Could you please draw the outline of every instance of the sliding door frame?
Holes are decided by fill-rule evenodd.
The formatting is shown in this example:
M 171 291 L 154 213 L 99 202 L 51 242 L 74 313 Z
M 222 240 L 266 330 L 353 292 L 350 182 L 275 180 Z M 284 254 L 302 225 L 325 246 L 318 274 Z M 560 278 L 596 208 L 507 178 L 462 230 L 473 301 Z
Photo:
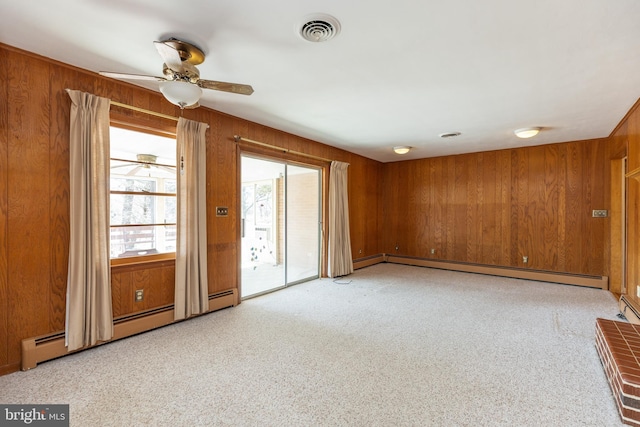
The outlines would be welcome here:
M 327 277 L 328 243 L 328 203 L 329 175 L 330 163 L 285 152 L 281 153 L 271 149 L 253 145 L 241 141 L 236 144 L 236 168 L 237 172 L 236 181 L 236 191 L 237 197 L 236 212 L 241 212 L 242 176 L 242 156 L 245 155 L 268 161 L 274 161 L 298 166 L 319 168 L 321 175 L 321 188 L 320 193 L 321 197 L 320 222 L 321 220 L 320 233 L 320 260 L 319 277 Z M 236 243 L 237 247 L 236 252 L 237 258 L 236 263 L 237 267 L 238 303 L 241 303 L 242 287 L 242 276 L 241 265 L 242 261 L 241 240 L 241 214 L 236 215 Z

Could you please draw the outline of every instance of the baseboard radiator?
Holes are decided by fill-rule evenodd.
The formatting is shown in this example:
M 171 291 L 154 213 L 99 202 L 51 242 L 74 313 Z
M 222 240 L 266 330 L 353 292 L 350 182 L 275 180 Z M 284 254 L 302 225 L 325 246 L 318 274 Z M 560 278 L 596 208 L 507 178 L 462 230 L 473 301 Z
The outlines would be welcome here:
M 100 343 L 95 346 L 100 345 L 168 325 L 176 322 L 174 318 L 174 308 L 172 304 L 148 311 L 137 313 L 114 320 L 114 335 L 110 341 Z M 38 363 L 74 353 L 68 351 L 65 342 L 64 331 L 22 340 L 21 347 L 21 370 L 35 369 Z M 235 288 L 216 293 L 209 296 L 209 312 L 237 305 L 239 291 Z M 92 347 L 85 347 L 76 351 L 82 351 Z
M 608 276 L 597 276 L 527 269 L 526 268 L 495 266 L 462 262 L 448 261 L 406 256 L 384 254 L 380 254 L 370 257 L 354 260 L 354 269 L 361 268 L 383 262 L 426 267 L 449 270 L 515 278 L 573 285 L 597 288 L 605 290 L 609 290 Z
M 353 260 L 353 264 L 354 270 L 367 267 L 373 265 L 380 263 L 385 262 L 385 254 L 377 254 L 375 255 L 361 258 Z
M 640 306 L 634 301 L 625 295 L 622 295 L 619 300 L 619 307 L 620 311 L 630 323 L 635 324 L 640 324 Z

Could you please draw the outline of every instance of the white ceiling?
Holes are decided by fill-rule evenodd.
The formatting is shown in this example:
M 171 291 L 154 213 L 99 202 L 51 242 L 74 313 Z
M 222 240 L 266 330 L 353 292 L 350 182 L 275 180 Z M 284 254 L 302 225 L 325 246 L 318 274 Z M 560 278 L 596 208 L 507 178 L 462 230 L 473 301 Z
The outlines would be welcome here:
M 50 0 L 37 5 L 30 1 L 0 0 L 0 42 L 90 70 L 162 75 L 162 63 L 152 41 L 174 37 L 194 43 L 204 50 L 207 59 L 198 68 L 203 79 L 251 84 L 256 92 L 248 96 L 206 90 L 201 105 L 363 155 L 382 162 L 604 137 L 608 135 L 640 96 L 640 0 L 423 0 L 327 0 L 320 2 L 285 0 L 274 2 L 251 0 Z M 335 39 L 321 43 L 306 42 L 298 34 L 298 27 L 313 13 L 329 14 L 340 20 L 342 31 Z M 541 126 L 545 130 L 531 140 L 519 140 L 512 134 L 515 128 Z M 394 145 L 409 145 L 415 148 L 402 158 L 391 152 Z M 439 133 L 462 132 L 458 138 L 441 139 Z M 157 89 L 157 82 L 147 82 L 144 86 Z

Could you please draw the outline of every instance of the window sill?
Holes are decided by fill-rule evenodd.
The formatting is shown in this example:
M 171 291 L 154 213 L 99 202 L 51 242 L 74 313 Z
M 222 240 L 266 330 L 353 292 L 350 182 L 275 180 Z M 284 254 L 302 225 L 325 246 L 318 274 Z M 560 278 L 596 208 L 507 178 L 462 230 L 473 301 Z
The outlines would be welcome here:
M 128 257 L 122 258 L 114 258 L 110 260 L 111 267 L 115 267 L 133 265 L 139 265 L 144 264 L 155 263 L 163 261 L 175 261 L 175 252 L 171 253 L 165 253 L 149 255 Z

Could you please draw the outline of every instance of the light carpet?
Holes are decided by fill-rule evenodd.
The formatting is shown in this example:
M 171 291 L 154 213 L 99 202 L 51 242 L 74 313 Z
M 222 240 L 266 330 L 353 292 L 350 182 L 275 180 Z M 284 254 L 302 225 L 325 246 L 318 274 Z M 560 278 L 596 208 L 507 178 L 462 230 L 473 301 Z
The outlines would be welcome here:
M 595 318 L 617 319 L 617 302 L 610 292 L 595 289 L 381 263 L 338 280 L 319 279 L 243 302 L 237 306 L 42 364 L 33 370 L 0 377 L 0 403 L 35 404 L 69 403 L 71 426 L 613 426 L 622 425 L 594 344 Z

